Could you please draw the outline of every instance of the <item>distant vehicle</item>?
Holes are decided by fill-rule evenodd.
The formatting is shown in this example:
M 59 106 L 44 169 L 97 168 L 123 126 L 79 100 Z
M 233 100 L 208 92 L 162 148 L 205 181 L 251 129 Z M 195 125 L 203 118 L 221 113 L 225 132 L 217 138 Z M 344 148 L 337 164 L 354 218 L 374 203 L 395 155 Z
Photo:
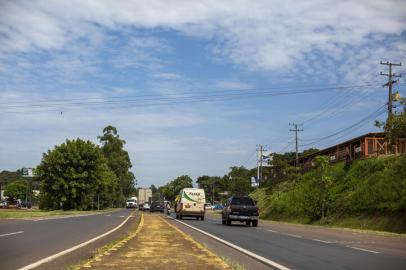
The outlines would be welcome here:
M 8 206 L 8 202 L 6 200 L 2 200 L 1 202 L 0 200 L 0 208 L 7 208 Z
M 137 199 L 136 197 L 133 197 L 129 198 L 126 202 L 126 208 L 135 208 L 139 205 L 137 203 Z
M 204 206 L 205 210 L 212 210 L 213 208 L 214 207 L 210 204 L 212 203 L 206 203 Z
M 212 206 L 212 209 L 215 210 L 221 210 L 225 207 L 221 204 L 216 204 Z
M 20 207 L 22 207 L 30 209 L 32 206 L 31 202 L 30 201 L 26 201 L 24 200 L 20 202 Z
M 138 193 L 138 204 L 140 205 L 146 202 L 150 202 L 152 198 L 152 190 L 149 188 L 139 188 Z
M 204 189 L 192 188 L 185 188 L 180 191 L 180 193 L 175 199 L 176 204 L 175 208 L 176 218 L 181 219 L 184 217 L 194 217 L 198 219 L 204 220 L 205 212 L 205 202 L 206 202 Z
M 165 209 L 164 203 L 159 201 L 155 201 L 151 203 L 150 211 L 151 213 L 156 212 L 161 212 L 163 213 Z
M 149 203 L 146 202 L 144 203 L 139 206 L 139 210 L 145 211 L 150 210 L 150 206 Z
M 226 205 L 222 211 L 222 224 L 230 226 L 232 221 L 245 222 L 248 227 L 252 223 L 253 228 L 258 226 L 259 210 L 254 201 L 248 196 L 243 196 L 241 197 L 232 197 L 228 199 Z

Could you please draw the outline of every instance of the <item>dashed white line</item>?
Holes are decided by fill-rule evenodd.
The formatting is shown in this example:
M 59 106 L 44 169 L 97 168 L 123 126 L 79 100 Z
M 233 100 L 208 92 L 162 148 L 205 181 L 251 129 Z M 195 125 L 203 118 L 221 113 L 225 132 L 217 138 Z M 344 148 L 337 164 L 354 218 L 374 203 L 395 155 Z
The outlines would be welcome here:
M 377 251 L 371 250 L 370 250 L 362 248 L 355 247 L 351 246 L 346 246 L 353 249 L 354 249 L 363 251 L 377 254 L 378 254 L 382 253 Z
M 302 238 L 302 236 L 293 234 L 286 234 L 286 235 L 297 238 Z
M 110 217 L 112 215 L 105 215 L 106 217 Z
M 124 218 L 126 216 L 120 216 L 120 218 Z
M 278 233 L 278 231 L 269 229 L 267 231 L 275 233 Z
M 324 243 L 328 244 L 332 243 L 332 242 L 318 239 L 312 239 L 312 240 Z
M 3 237 L 13 235 L 24 233 L 24 231 L 16 231 L 18 232 L 14 232 L 5 234 L 1 234 L 0 237 Z

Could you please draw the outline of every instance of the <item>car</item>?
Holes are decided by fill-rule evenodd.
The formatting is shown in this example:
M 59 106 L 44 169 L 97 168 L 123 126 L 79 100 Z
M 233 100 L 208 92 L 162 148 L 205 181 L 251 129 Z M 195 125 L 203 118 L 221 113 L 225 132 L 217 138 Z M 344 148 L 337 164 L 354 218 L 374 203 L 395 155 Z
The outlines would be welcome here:
M 221 204 L 216 204 L 212 206 L 212 209 L 215 210 L 221 210 L 225 207 Z
M 2 200 L 1 202 L 0 200 L 0 208 L 7 208 L 8 206 L 8 202 L 6 200 Z
M 222 211 L 222 224 L 230 226 L 233 221 L 245 222 L 248 227 L 251 223 L 253 227 L 258 227 L 259 213 L 259 208 L 255 205 L 255 201 L 251 197 L 247 196 L 235 196 L 227 199 L 226 205 Z
M 149 203 L 146 202 L 144 203 L 139 206 L 139 210 L 146 211 L 146 210 L 150 210 L 150 206 Z
M 210 204 L 212 203 L 205 203 L 204 206 L 205 210 L 212 210 L 213 208 L 214 207 Z
M 151 203 L 150 211 L 151 213 L 156 212 L 161 212 L 163 213 L 165 209 L 164 203 L 159 201 L 156 201 Z

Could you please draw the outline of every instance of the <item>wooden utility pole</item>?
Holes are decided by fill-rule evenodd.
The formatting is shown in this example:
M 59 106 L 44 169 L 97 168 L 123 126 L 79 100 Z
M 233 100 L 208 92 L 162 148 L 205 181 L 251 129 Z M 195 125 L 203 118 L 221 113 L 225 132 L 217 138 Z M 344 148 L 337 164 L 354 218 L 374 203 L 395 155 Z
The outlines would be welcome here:
M 403 65 L 401 63 L 397 64 L 392 63 L 388 62 L 382 62 L 381 60 L 380 64 L 383 65 L 388 65 L 389 67 L 389 71 L 390 72 L 386 73 L 381 72 L 380 75 L 387 76 L 388 76 L 388 83 L 384 84 L 383 87 L 389 86 L 388 87 L 388 120 L 390 120 L 392 116 L 392 111 L 393 107 L 392 102 L 393 100 L 392 85 L 397 82 L 392 79 L 395 77 L 401 77 L 401 74 L 396 74 L 392 73 L 392 66 L 399 66 Z
M 295 128 L 289 130 L 295 132 L 295 166 L 298 167 L 299 165 L 298 147 L 298 132 L 303 131 L 302 124 L 298 125 L 300 124 L 295 123 L 290 123 L 289 125 L 294 127 Z M 300 129 L 299 127 L 300 125 Z
M 401 74 L 398 74 L 392 73 L 392 66 L 399 66 L 403 65 L 401 63 L 397 64 L 392 63 L 388 62 L 382 62 L 381 60 L 380 64 L 383 65 L 387 65 L 389 69 L 389 73 L 385 73 L 381 72 L 380 75 L 387 76 L 388 78 L 388 82 L 382 86 L 384 87 L 388 86 L 388 99 L 387 108 L 388 112 L 387 119 L 387 128 L 386 133 L 391 134 L 392 129 L 392 125 L 391 121 L 393 113 L 392 111 L 393 107 L 392 102 L 393 104 L 393 100 L 392 85 L 398 81 L 392 79 L 400 76 L 401 78 Z M 387 135 L 388 140 L 387 141 L 388 146 L 387 148 L 389 153 L 392 153 L 393 142 L 388 138 L 392 138 L 391 137 Z

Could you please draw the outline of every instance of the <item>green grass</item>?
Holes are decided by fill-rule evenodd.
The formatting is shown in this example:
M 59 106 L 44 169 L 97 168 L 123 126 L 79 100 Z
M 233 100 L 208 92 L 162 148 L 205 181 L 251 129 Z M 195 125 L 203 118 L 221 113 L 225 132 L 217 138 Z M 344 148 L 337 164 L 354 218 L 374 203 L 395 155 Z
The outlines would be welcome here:
M 71 210 L 65 211 L 61 210 L 47 211 L 39 210 L 33 209 L 35 210 L 15 209 L 1 209 L 0 212 L 0 219 L 11 218 L 32 218 L 39 217 L 62 216 L 66 216 L 75 215 L 90 214 L 102 212 L 109 212 L 114 210 L 116 209 L 110 208 L 98 211 L 83 211 Z

